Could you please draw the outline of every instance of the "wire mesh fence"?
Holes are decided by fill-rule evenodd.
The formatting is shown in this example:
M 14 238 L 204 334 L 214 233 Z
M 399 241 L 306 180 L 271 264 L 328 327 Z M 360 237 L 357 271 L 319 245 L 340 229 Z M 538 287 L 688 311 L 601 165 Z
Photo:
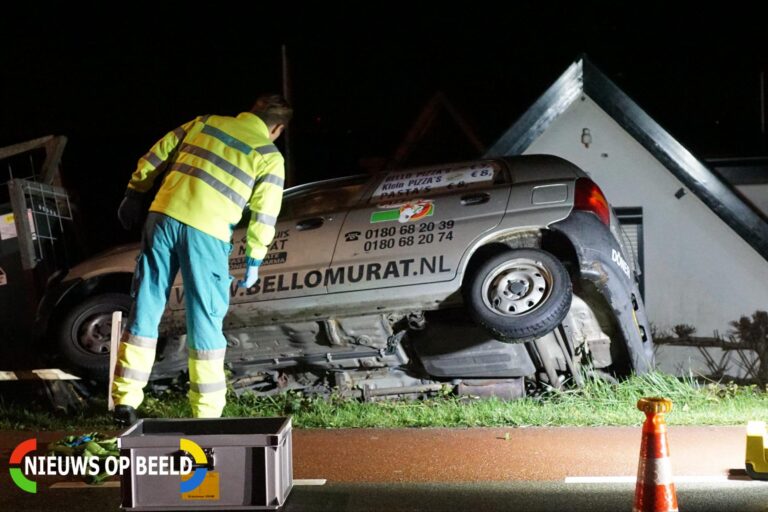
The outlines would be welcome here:
M 66 262 L 66 245 L 62 238 L 70 227 L 73 220 L 72 206 L 67 191 L 60 187 L 22 179 L 13 179 L 8 184 L 23 267 L 27 269 L 35 268 L 41 261 L 48 259 L 48 264 L 55 269 Z

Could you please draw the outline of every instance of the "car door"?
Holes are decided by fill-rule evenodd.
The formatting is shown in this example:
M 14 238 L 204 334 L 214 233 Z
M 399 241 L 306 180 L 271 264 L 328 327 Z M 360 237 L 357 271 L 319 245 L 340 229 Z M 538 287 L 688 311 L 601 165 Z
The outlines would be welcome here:
M 230 304 L 235 307 L 254 302 L 327 294 L 327 277 L 337 239 L 346 213 L 350 206 L 358 201 L 369 182 L 369 176 L 355 176 L 302 185 L 286 190 L 277 223 L 275 236 L 261 265 L 257 283 L 249 289 L 237 288 L 237 280 L 243 278 L 245 270 L 248 215 L 244 216 L 233 234 L 233 247 L 229 260 L 230 273 L 233 277 L 230 287 Z M 170 309 L 184 309 L 183 283 L 179 274 L 172 290 L 169 302 Z
M 509 196 L 509 187 L 505 172 L 499 163 L 488 161 L 400 171 L 394 171 L 380 175 L 375 188 L 368 198 L 349 212 L 342 228 L 332 265 L 336 278 L 329 285 L 329 293 L 452 280 L 455 276 L 462 254 L 473 241 L 499 224 L 505 210 Z
M 347 210 L 351 203 L 358 201 L 364 187 L 368 181 L 368 176 L 330 180 L 302 186 L 286 192 L 276 227 L 275 237 L 261 266 L 259 280 L 251 289 L 233 290 L 232 304 L 238 303 L 323 294 L 327 293 L 327 272 L 331 264 L 334 249 Z M 243 274 L 245 263 L 245 229 L 238 232 L 237 242 L 230 260 L 230 272 L 237 277 Z

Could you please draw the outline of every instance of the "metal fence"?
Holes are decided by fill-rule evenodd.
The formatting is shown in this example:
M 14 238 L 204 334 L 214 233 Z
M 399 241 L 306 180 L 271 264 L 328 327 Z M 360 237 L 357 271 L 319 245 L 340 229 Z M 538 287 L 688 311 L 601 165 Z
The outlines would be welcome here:
M 66 245 L 63 236 L 71 226 L 66 224 L 73 221 L 72 207 L 66 190 L 61 187 L 22 179 L 13 179 L 8 183 L 9 191 L 23 269 L 32 269 L 45 259 L 48 266 L 54 269 L 66 264 Z

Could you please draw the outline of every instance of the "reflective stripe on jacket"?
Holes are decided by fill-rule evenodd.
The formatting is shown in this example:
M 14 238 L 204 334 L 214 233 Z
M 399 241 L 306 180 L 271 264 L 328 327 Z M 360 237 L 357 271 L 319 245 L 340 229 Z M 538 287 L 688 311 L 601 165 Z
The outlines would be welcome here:
M 201 116 L 170 132 L 153 146 L 147 154 L 141 158 L 127 188 L 143 193 L 150 190 L 155 179 L 169 166 L 161 186 L 150 207 L 150 211 L 160 212 L 224 241 L 230 242 L 233 227 L 239 222 L 246 204 L 251 211 L 246 250 L 247 256 L 257 260 L 262 260 L 275 234 L 274 226 L 280 210 L 284 180 L 284 161 L 282 155 L 269 138 L 268 129 L 259 117 L 251 113 L 241 113 L 236 118 L 220 116 Z

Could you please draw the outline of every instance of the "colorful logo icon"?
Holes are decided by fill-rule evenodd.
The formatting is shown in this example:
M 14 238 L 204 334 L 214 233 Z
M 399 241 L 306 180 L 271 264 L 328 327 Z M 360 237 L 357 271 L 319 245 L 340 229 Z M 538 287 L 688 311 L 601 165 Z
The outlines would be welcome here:
M 11 465 L 21 465 L 23 457 L 37 449 L 37 441 L 34 437 L 20 443 L 13 451 L 9 463 Z M 11 467 L 10 472 L 13 482 L 21 489 L 26 492 L 34 494 L 37 493 L 37 483 L 27 478 L 23 473 L 21 467 Z
M 397 221 L 400 223 L 415 222 L 428 216 L 432 216 L 434 211 L 434 205 L 432 200 L 424 200 L 420 199 L 397 205 L 386 205 L 396 207 L 371 213 L 370 222 L 374 223 L 392 221 Z
M 188 439 L 180 438 L 180 449 L 190 454 L 196 465 L 208 466 L 208 461 L 207 456 L 199 445 Z M 196 467 L 190 478 L 183 480 L 180 485 L 180 493 L 188 493 L 198 488 L 203 482 L 208 471 L 206 467 Z

